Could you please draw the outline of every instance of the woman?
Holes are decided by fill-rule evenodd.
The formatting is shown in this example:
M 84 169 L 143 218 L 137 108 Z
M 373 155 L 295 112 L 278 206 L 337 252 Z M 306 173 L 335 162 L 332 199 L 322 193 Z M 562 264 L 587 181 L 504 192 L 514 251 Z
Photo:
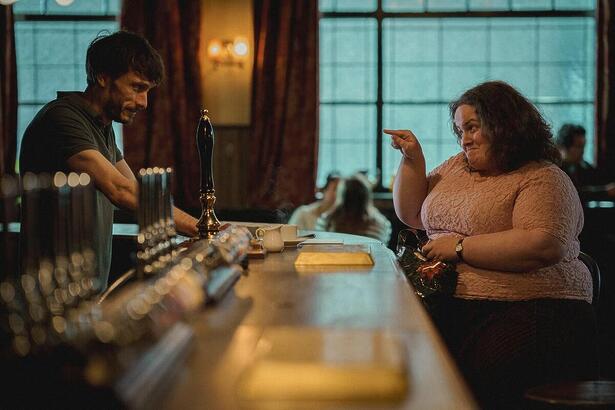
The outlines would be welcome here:
M 316 222 L 316 230 L 347 233 L 372 237 L 387 245 L 391 234 L 391 225 L 387 218 L 379 212 L 372 203 L 371 188 L 369 183 L 364 175 L 358 173 L 340 182 L 338 186 L 337 202 L 332 210 L 322 215 Z
M 338 184 L 340 180 L 340 174 L 336 172 L 332 172 L 327 177 L 325 185 L 322 189 L 322 198 L 310 204 L 299 206 L 292 214 L 287 224 L 297 225 L 298 229 L 305 230 L 314 230 L 318 217 L 325 212 L 333 207 L 336 201 L 336 193 Z
M 591 305 L 592 287 L 590 272 L 578 259 L 579 247 L 578 237 L 583 225 L 582 208 L 571 180 L 557 167 L 560 157 L 548 126 L 536 108 L 514 88 L 503 82 L 495 81 L 481 84 L 467 91 L 449 106 L 454 131 L 463 151 L 449 159 L 426 175 L 423 152 L 416 136 L 408 130 L 383 130 L 392 138 L 391 145 L 403 153 L 394 185 L 394 205 L 400 220 L 413 227 L 426 230 L 430 240 L 422 249 L 428 258 L 456 263 L 459 276 L 456 294 L 434 313 L 434 319 L 480 402 L 488 408 L 516 406 L 525 388 L 542 383 L 595 377 L 597 366 L 595 335 L 596 329 Z

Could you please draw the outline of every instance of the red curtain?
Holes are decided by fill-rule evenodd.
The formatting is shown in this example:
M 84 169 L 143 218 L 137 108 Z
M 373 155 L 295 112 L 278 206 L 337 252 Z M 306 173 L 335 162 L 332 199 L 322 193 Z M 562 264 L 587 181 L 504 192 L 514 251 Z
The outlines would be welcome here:
M 183 208 L 199 208 L 199 161 L 195 137 L 202 102 L 201 75 L 198 51 L 199 47 L 201 12 L 201 0 L 131 0 L 122 2 L 121 28 L 143 35 L 161 55 L 165 64 L 166 78 L 164 82 L 150 92 L 147 111 L 136 116 L 134 123 L 124 127 L 124 154 L 128 163 L 134 171 L 146 166 L 172 166 L 175 172 L 174 183 L 174 196 L 176 204 Z
M 17 127 L 17 108 L 18 104 L 17 95 L 17 80 L 15 46 L 14 29 L 12 6 L 0 6 L 0 57 L 1 61 L 0 74 L 0 174 L 14 174 L 15 170 Z
M 614 20 L 615 4 L 609 0 L 599 0 L 597 10 L 597 40 L 596 105 L 596 150 L 597 166 L 615 176 L 615 31 Z
M 252 128 L 251 151 L 248 174 L 251 206 L 263 208 L 293 207 L 313 200 L 317 167 L 318 137 L 318 1 L 292 0 L 254 0 L 255 44 L 255 61 L 253 75 L 252 108 Z

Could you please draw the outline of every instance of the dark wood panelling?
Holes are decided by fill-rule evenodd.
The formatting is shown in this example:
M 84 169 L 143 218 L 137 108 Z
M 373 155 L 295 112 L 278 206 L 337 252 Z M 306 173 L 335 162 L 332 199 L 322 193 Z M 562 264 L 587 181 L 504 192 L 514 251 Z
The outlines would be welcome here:
M 247 195 L 248 191 L 247 182 L 247 163 L 250 150 L 250 130 L 249 126 L 216 126 L 215 131 L 214 162 L 214 171 L 216 198 L 216 209 L 234 209 L 245 208 L 247 204 Z

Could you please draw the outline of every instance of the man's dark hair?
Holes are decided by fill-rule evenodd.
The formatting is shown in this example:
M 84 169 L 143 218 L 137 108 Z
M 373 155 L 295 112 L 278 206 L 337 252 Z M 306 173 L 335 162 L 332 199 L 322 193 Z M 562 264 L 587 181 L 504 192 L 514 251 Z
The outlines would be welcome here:
M 130 71 L 137 73 L 156 85 L 160 84 L 164 77 L 164 66 L 160 55 L 149 43 L 146 39 L 137 34 L 126 31 L 120 31 L 110 34 L 100 34 L 91 42 L 87 50 L 86 63 L 87 81 L 88 85 L 96 85 L 96 76 L 106 74 L 115 79 Z
M 455 112 L 462 105 L 470 105 L 475 109 L 480 121 L 482 134 L 491 142 L 491 153 L 499 170 L 506 172 L 514 170 L 529 162 L 545 160 L 559 165 L 561 161 L 559 152 L 554 144 L 550 128 L 536 107 L 513 87 L 502 81 L 490 81 L 478 85 L 466 91 L 457 100 L 450 102 L 449 107 L 453 130 L 460 142 L 461 133 L 454 123 Z
M 584 127 L 580 125 L 567 123 L 567 124 L 562 125 L 557 134 L 557 143 L 567 149 L 573 145 L 574 141 L 574 137 L 579 135 L 584 136 L 586 135 L 586 131 Z

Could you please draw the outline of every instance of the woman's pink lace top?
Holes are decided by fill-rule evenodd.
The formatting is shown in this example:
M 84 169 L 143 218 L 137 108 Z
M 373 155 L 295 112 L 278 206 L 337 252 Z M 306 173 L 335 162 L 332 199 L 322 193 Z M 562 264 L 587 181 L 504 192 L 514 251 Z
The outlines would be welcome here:
M 497 232 L 516 228 L 542 231 L 552 235 L 563 243 L 566 250 L 564 259 L 555 265 L 524 273 L 486 270 L 463 263 L 458 263 L 459 280 L 455 296 L 466 299 L 521 300 L 540 298 L 556 298 L 584 300 L 590 302 L 592 297 L 592 282 L 590 273 L 584 264 L 578 260 L 579 248 L 578 236 L 583 226 L 583 213 L 577 192 L 567 175 L 554 164 L 532 162 L 514 171 L 496 176 L 481 176 L 476 172 L 469 172 L 464 159 L 464 154 L 460 153 L 446 161 L 428 175 L 429 191 L 422 208 L 422 222 L 430 238 L 451 234 L 466 236 Z

